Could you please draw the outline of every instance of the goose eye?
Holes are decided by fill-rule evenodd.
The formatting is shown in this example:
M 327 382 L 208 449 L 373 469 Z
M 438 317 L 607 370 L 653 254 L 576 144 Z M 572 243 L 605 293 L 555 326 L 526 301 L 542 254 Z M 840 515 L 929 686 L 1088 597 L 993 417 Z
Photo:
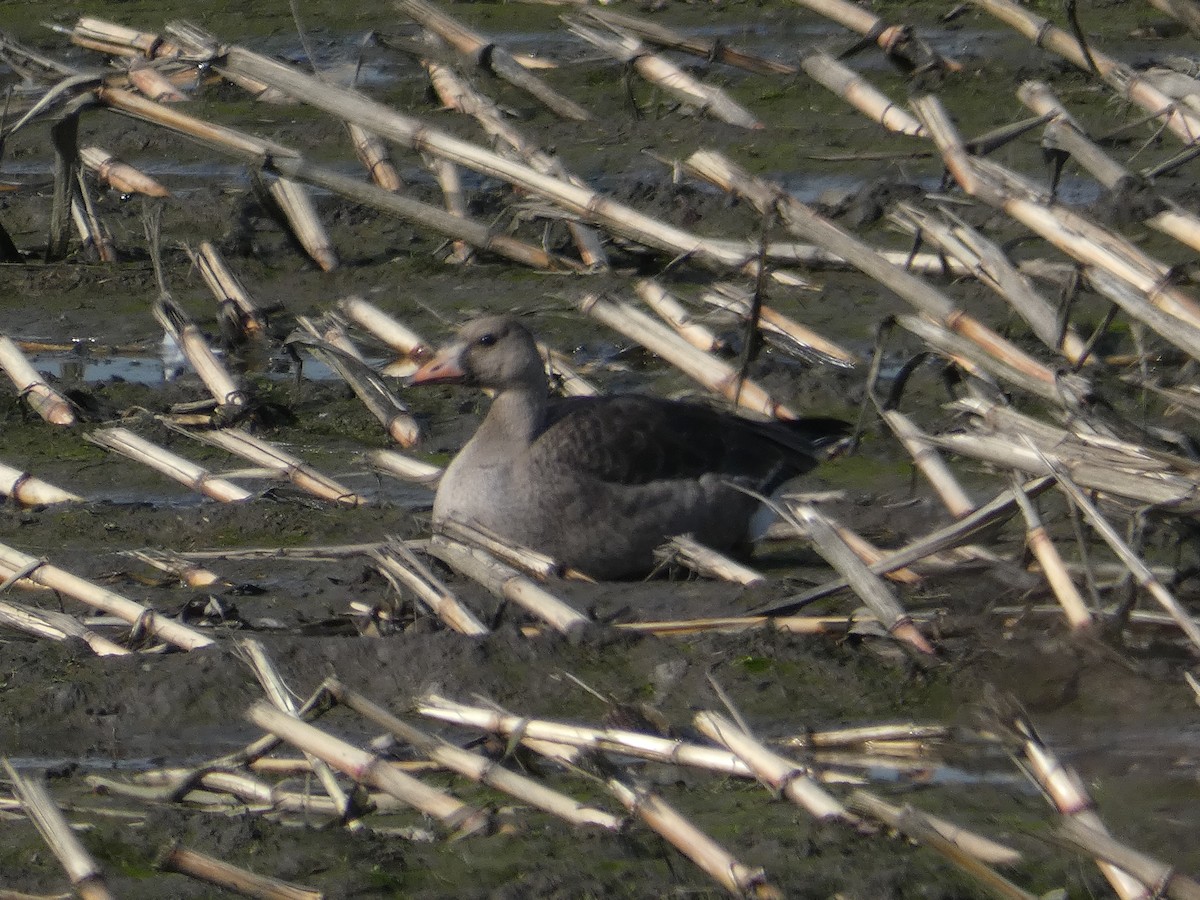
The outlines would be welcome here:
M 488 347 L 493 346 L 496 342 L 497 338 L 495 334 L 491 333 L 486 333 L 476 340 L 479 346 Z

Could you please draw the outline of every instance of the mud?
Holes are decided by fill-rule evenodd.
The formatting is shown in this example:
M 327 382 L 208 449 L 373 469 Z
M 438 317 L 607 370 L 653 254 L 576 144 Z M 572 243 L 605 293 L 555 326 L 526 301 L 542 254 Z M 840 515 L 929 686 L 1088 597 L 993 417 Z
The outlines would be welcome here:
M 306 362 L 303 377 L 285 355 L 245 373 L 263 411 L 253 428 L 371 500 L 361 509 L 338 509 L 264 480 L 257 501 L 221 507 L 84 441 L 92 424 L 119 421 L 220 472 L 240 467 L 227 456 L 160 428 L 153 417 L 204 394 L 192 375 L 166 382 L 156 356 L 161 334 L 148 309 L 158 292 L 144 234 L 148 203 L 101 192 L 97 208 L 123 254 L 117 265 L 97 265 L 77 246 L 66 261 L 43 263 L 51 191 L 48 131 L 37 126 L 7 141 L 0 173 L 19 187 L 0 195 L 0 220 L 26 258 L 0 267 L 0 331 L 20 339 L 75 344 L 35 360 L 92 420 L 74 431 L 51 431 L 10 394 L 0 401 L 1 460 L 89 497 L 86 503 L 56 509 L 0 508 L 0 540 L 209 630 L 215 649 L 99 659 L 83 647 L 0 633 L 0 752 L 20 768 L 44 772 L 119 897 L 211 897 L 216 890 L 154 869 L 156 854 L 171 841 L 337 896 L 589 897 L 716 896 L 721 892 L 684 858 L 636 823 L 619 836 L 575 830 L 462 781 L 433 775 L 465 799 L 497 810 L 500 828 L 459 842 L 411 839 L 430 823 L 403 813 L 369 816 L 357 831 L 310 819 L 137 802 L 92 792 L 89 775 L 123 777 L 157 765 L 191 765 L 241 747 L 258 735 L 242 714 L 262 693 L 233 645 L 241 635 L 261 639 L 289 686 L 303 698 L 330 674 L 401 714 L 430 689 L 467 702 L 478 696 L 521 715 L 656 729 L 693 739 L 692 715 L 722 706 L 714 681 L 762 738 L 883 721 L 939 722 L 960 729 L 911 772 L 844 768 L 896 803 L 908 802 L 1021 848 L 1025 860 L 1005 873 L 1028 891 L 1094 897 L 1107 889 L 1096 867 L 1049 842 L 1054 816 L 1009 760 L 970 739 L 989 695 L 1012 696 L 1084 779 L 1112 832 L 1190 872 L 1197 871 L 1197 708 L 1180 675 L 1189 662 L 1170 632 L 1136 631 L 1127 640 L 1070 638 L 1058 618 L 1033 611 L 1051 595 L 1021 564 L 1021 534 L 1009 526 L 987 542 L 1015 562 L 932 575 L 900 592 L 907 609 L 928 615 L 937 660 L 916 659 L 879 635 L 791 636 L 768 632 L 655 639 L 614 632 L 612 622 L 745 614 L 830 577 L 817 555 L 799 541 L 760 547 L 753 561 L 771 580 L 749 591 L 672 572 L 643 584 L 554 583 L 554 590 L 601 625 L 579 641 L 521 632 L 525 619 L 475 586 L 439 570 L 495 633 L 476 641 L 442 630 L 409 597 L 398 597 L 366 559 L 236 558 L 244 548 L 294 548 L 425 536 L 430 494 L 371 472 L 362 455 L 388 439 L 349 391 Z M 162 205 L 163 264 L 172 295 L 215 333 L 215 306 L 180 245 L 215 240 L 283 338 L 298 315 L 320 314 L 345 295 L 361 294 L 435 340 L 477 311 L 515 311 L 607 388 L 689 393 L 688 383 L 575 311 L 583 292 L 627 289 L 635 276 L 655 274 L 685 294 L 712 276 L 615 241 L 613 274 L 588 277 L 539 274 L 483 256 L 469 267 L 446 266 L 437 236 L 325 194 L 317 202 L 342 262 L 331 274 L 312 268 L 255 193 L 245 170 L 177 137 L 108 113 L 87 112 L 80 136 L 159 176 L 177 195 Z M 627 97 L 619 70 L 563 37 L 554 7 L 455 5 L 454 13 L 513 46 L 564 60 L 547 78 L 597 114 L 595 123 L 562 124 L 494 80 L 480 85 L 522 116 L 520 125 L 597 188 L 643 211 L 704 234 L 756 237 L 762 225 L 746 206 L 672 174 L 670 162 L 703 147 L 723 150 L 757 173 L 778 179 L 880 246 L 907 247 L 883 216 L 888 203 L 937 186 L 942 172 L 918 142 L 888 137 L 804 78 L 772 81 L 694 62 L 772 125 L 751 133 L 705 119 L 640 86 Z M 885 835 L 868 839 L 812 819 L 755 785 L 664 765 L 634 765 L 637 775 L 790 897 L 949 898 L 987 895 L 933 852 Z M 915 20 L 967 69 L 941 89 L 965 134 L 976 134 L 1023 116 L 1012 90 L 1023 78 L 1046 78 L 1080 116 L 1112 126 L 1121 116 L 1083 78 L 972 13 L 945 26 L 938 7 L 886 7 L 898 19 Z M 871 425 L 861 451 L 806 478 L 804 490 L 843 492 L 828 511 L 880 546 L 897 546 L 945 522 L 945 513 L 888 437 Z M 868 353 L 881 320 L 903 309 L 885 289 L 853 274 L 809 273 L 811 288 L 771 286 L 770 303 L 858 352 Z M 768 55 L 819 41 L 837 52 L 851 42 L 812 13 L 768 3 L 666 7 L 653 15 Z M 256 106 L 231 89 L 207 89 L 195 110 L 353 171 L 341 125 L 303 107 Z M 767 347 L 754 372 L 786 402 L 820 415 L 858 416 L 866 369 L 832 372 Z M 403 392 L 427 432 L 419 453 L 442 464 L 470 434 L 487 401 L 459 388 Z M 477 139 L 469 125 L 432 106 L 415 63 L 378 47 L 365 55 L 366 90 L 443 128 Z M 363 30 L 402 30 L 384 9 L 321 3 L 302 10 L 322 66 L 352 63 Z M 68 882 L 32 827 L 17 817 L 0 828 L 0 891 L 61 892 Z M 187 12 L 226 39 L 300 59 L 286 4 L 267 11 L 204 4 Z M 1187 44 L 1149 38 L 1154 17 L 1123 4 L 1083 7 L 1084 22 L 1107 50 L 1143 63 Z M 567 253 L 565 231 L 518 219 L 522 198 L 493 181 L 468 179 L 473 215 Z M 229 586 L 193 591 L 122 554 L 143 548 L 231 554 L 204 560 Z M 1147 555 L 1195 571 L 1195 533 L 1168 523 L 1150 527 Z M 598 782 L 518 755 L 511 760 L 578 798 L 613 807 Z M 979 288 L 946 285 L 971 310 L 1039 353 L 1003 307 Z M 935 367 L 920 371 L 905 407 L 935 418 L 947 395 Z M 95 62 L 28 20 L 8 23 L 16 36 L 81 65 Z M 435 183 L 416 158 L 394 153 L 413 196 L 440 203 Z M 1033 175 L 1044 172 L 1035 136 L 1000 150 L 1000 161 Z M 122 23 L 150 29 L 169 17 L 162 4 L 121 3 Z M 361 720 L 335 709 L 321 723 L 359 744 L 375 736 Z M 1004 488 L 1004 479 L 960 463 L 958 473 L 979 499 Z M 903 78 L 864 54 L 862 67 L 892 97 L 904 97 Z M 1100 196 L 1068 166 L 1064 190 L 1082 205 Z M 70 599 L 16 591 L 18 601 L 81 613 Z M 853 612 L 858 602 L 842 593 L 811 607 L 813 612 Z M 387 612 L 372 637 L 352 603 Z M 1100 319 L 1105 308 L 1083 300 L 1074 310 L 1080 325 Z M 1044 510 L 1054 533 L 1069 534 L 1070 521 L 1053 505 Z M 1198 585 L 1183 576 L 1172 587 L 1194 609 Z M 1186 255 L 1147 237 L 1147 248 L 1174 263 Z M 892 339 L 889 366 L 920 348 Z M 75 12 L 115 15 L 112 4 L 78 3 Z M 1132 349 L 1129 333 L 1117 330 L 1114 351 Z M 1042 255 L 1046 248 L 1019 244 L 1017 254 Z M 1169 182 L 1182 195 L 1188 169 Z M 439 728 L 457 742 L 475 736 Z

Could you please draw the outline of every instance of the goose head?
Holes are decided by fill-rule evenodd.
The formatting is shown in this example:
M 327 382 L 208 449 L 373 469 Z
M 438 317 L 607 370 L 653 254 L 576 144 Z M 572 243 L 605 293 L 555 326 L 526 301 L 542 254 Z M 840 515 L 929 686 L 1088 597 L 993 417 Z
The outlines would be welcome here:
M 510 317 L 494 316 L 471 321 L 464 325 L 453 342 L 443 347 L 410 378 L 410 384 L 417 385 L 454 383 L 482 387 L 499 393 L 511 389 L 526 388 L 545 393 L 547 384 L 544 366 L 533 337 L 525 327 Z

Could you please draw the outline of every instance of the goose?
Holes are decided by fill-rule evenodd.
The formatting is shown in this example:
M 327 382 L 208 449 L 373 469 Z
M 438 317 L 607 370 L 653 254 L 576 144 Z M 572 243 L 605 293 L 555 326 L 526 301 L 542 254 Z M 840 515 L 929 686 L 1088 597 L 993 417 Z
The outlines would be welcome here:
M 686 534 L 722 552 L 744 546 L 759 502 L 741 488 L 766 496 L 787 481 L 814 468 L 847 436 L 848 424 L 836 419 L 811 418 L 794 421 L 757 422 L 705 405 L 636 394 L 552 399 L 543 362 L 531 333 L 513 317 L 495 316 L 470 321 L 409 379 L 415 385 L 459 383 L 492 390 L 494 398 L 482 424 L 445 470 L 433 502 L 433 526 L 450 519 L 486 529 L 517 544 L 535 548 L 599 581 L 644 577 L 655 565 L 654 550 L 674 536 Z

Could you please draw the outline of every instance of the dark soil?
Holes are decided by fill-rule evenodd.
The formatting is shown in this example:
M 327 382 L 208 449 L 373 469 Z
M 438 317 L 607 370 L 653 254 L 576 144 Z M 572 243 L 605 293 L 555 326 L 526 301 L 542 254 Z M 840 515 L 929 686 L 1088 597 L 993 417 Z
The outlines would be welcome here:
M 95 424 L 118 421 L 220 472 L 242 464 L 164 428 L 155 417 L 206 395 L 192 375 L 164 384 L 155 358 L 161 333 L 149 310 L 158 293 L 143 226 L 151 204 L 102 192 L 96 206 L 123 258 L 100 266 L 76 245 L 67 260 L 44 263 L 52 184 L 47 126 L 20 131 L 4 145 L 0 221 L 24 256 L 0 267 L 0 331 L 15 338 L 77 344 L 35 360 L 89 413 L 83 427 L 54 432 L 11 393 L 0 400 L 0 460 L 88 497 L 87 503 L 47 509 L 0 508 L 0 540 L 170 614 L 207 608 L 214 649 L 97 658 L 84 646 L 0 632 L 0 753 L 24 771 L 43 771 L 119 897 L 210 897 L 217 889 L 154 869 L 156 854 L 171 841 L 332 896 L 646 897 L 720 894 L 704 874 L 639 823 L 617 836 L 575 829 L 456 778 L 432 776 L 464 799 L 497 810 L 500 828 L 462 841 L 411 839 L 431 823 L 401 812 L 368 816 L 360 830 L 258 811 L 215 812 L 198 802 L 152 804 L 93 792 L 89 776 L 127 777 L 146 768 L 195 764 L 241 747 L 259 735 L 242 713 L 263 694 L 234 645 L 239 636 L 261 639 L 288 685 L 303 698 L 331 675 L 402 715 L 428 690 L 470 703 L 479 698 L 521 715 L 653 729 L 692 739 L 695 712 L 723 707 L 714 682 L 763 739 L 886 721 L 946 724 L 957 729 L 911 772 L 843 766 L 875 791 L 1020 847 L 1025 859 L 1005 874 L 1028 891 L 1090 898 L 1108 890 L 1096 867 L 1047 840 L 1056 817 L 1009 760 L 975 739 L 990 697 L 1012 697 L 1084 781 L 1113 833 L 1191 873 L 1197 871 L 1197 706 L 1181 675 L 1190 662 L 1170 631 L 1072 639 L 1058 617 L 1033 610 L 1053 599 L 1043 580 L 1025 570 L 1019 529 L 1009 526 L 986 541 L 1012 562 L 934 575 L 899 592 L 908 610 L 927 615 L 937 659 L 919 659 L 877 634 L 794 636 L 765 632 L 661 638 L 616 633 L 612 622 L 746 614 L 832 577 L 820 558 L 802 542 L 760 546 L 753 561 L 771 581 L 750 591 L 677 573 L 636 584 L 553 583 L 552 589 L 600 624 L 580 641 L 524 634 L 519 612 L 440 568 L 451 587 L 495 632 L 477 641 L 444 630 L 378 574 L 368 559 L 206 558 L 227 586 L 193 591 L 122 554 L 137 549 L 228 552 L 355 543 L 427 535 L 429 493 L 372 473 L 362 454 L 389 444 L 383 430 L 341 383 L 296 375 L 285 355 L 244 373 L 263 413 L 251 427 L 370 499 L 363 508 L 337 508 L 276 485 L 249 505 L 219 506 L 84 441 Z M 614 274 L 581 277 L 537 273 L 485 256 L 468 267 L 445 265 L 439 236 L 326 194 L 317 202 L 342 264 L 329 274 L 312 267 L 254 192 L 245 169 L 173 135 L 98 109 L 83 115 L 80 137 L 156 174 L 176 195 L 161 205 L 164 272 L 174 297 L 215 334 L 215 305 L 180 245 L 214 240 L 271 318 L 275 339 L 348 294 L 360 294 L 435 340 L 478 311 L 515 311 L 607 388 L 681 395 L 692 386 L 575 310 L 584 292 L 628 293 L 634 278 L 654 274 L 686 296 L 713 279 L 699 268 L 614 241 Z M 596 122 L 564 125 L 517 92 L 481 75 L 479 86 L 522 115 L 520 126 L 594 186 L 642 211 L 703 234 L 756 239 L 762 225 L 746 206 L 672 174 L 669 163 L 703 147 L 722 150 L 756 173 L 780 180 L 878 246 L 908 247 L 908 238 L 887 229 L 887 205 L 937 187 L 942 170 L 918 142 L 886 135 L 807 79 L 769 79 L 692 61 L 771 124 L 753 133 L 708 120 L 639 85 L 628 98 L 620 71 L 569 39 L 549 6 L 458 4 L 451 11 L 512 46 L 563 60 L 547 78 L 596 113 Z M 931 851 L 883 834 L 868 838 L 814 821 L 756 785 L 665 765 L 638 764 L 629 769 L 789 897 L 954 898 L 988 894 Z M 1110 132 L 1123 118 L 1088 81 L 973 12 L 943 27 L 940 6 L 883 6 L 887 18 L 917 21 L 967 67 L 941 89 L 965 134 L 978 134 L 1024 115 L 1012 92 L 1023 78 L 1046 78 L 1079 116 Z M 805 479 L 803 490 L 843 492 L 828 512 L 882 547 L 899 546 L 948 520 L 884 429 L 870 423 L 861 450 Z M 810 272 L 811 288 L 770 286 L 770 303 L 865 356 L 884 317 L 907 310 L 884 288 L 854 274 Z M 836 52 L 852 42 L 801 8 L 767 3 L 665 7 L 648 12 L 667 24 L 704 29 L 752 51 L 793 59 L 797 47 L 820 41 Z M 299 149 L 320 162 L 353 171 L 342 125 L 301 106 L 258 106 L 231 88 L 209 87 L 186 109 Z M 150 30 L 182 11 L 228 40 L 301 59 L 287 8 L 74 3 L 62 8 L 61 22 L 94 13 Z M 767 347 L 753 372 L 784 401 L 815 414 L 857 418 L 867 367 L 832 371 Z M 58 892 L 69 883 L 31 824 L 11 813 L 0 795 L 0 891 Z M 367 92 L 444 129 L 481 141 L 471 125 L 434 107 L 415 62 L 377 47 L 366 54 Z M 363 30 L 400 30 L 389 8 L 320 2 L 303 6 L 316 57 L 329 68 L 352 62 Z M 426 430 L 420 452 L 443 463 L 469 436 L 487 402 L 467 390 L 401 391 Z M 1130 34 L 1156 17 L 1121 3 L 1081 7 L 1084 23 L 1108 51 L 1144 63 L 1183 46 Z M 467 177 L 472 215 L 568 254 L 564 229 L 518 218 L 524 198 L 494 182 Z M 14 35 L 78 66 L 99 63 L 39 27 L 34 5 L 0 3 Z M 1198 557 L 1189 523 L 1151 520 L 1146 556 L 1193 569 Z M 616 810 L 597 781 L 516 753 L 509 761 L 574 796 Z M 1022 326 L 982 287 L 944 285 L 964 306 L 1040 354 Z M 947 395 L 936 366 L 919 369 L 905 408 L 934 422 Z M 412 195 L 440 204 L 436 183 L 414 155 L 394 152 Z M 1041 151 L 1033 135 L 998 152 L 1004 163 L 1040 178 Z M 904 79 L 866 52 L 853 60 L 891 97 L 904 97 Z M 346 711 L 334 709 L 320 724 L 361 745 L 377 733 Z M 1006 487 L 1006 479 L 963 463 L 956 470 L 980 501 Z M 81 606 L 51 594 L 11 590 L 3 598 L 78 614 Z M 1073 310 L 1082 333 L 1106 308 L 1085 297 Z M 848 614 L 859 602 L 841 592 L 809 611 Z M 1131 227 L 1129 232 L 1170 263 L 1187 256 Z M 115 378 L 88 375 L 111 355 L 134 358 Z M 1070 524 L 1052 502 L 1042 511 L 1069 549 Z M 920 347 L 892 337 L 886 363 L 895 367 Z M 1069 167 L 1067 181 L 1089 205 L 1101 195 Z M 1137 402 L 1114 379 L 1109 400 L 1127 413 Z M 1198 586 L 1181 576 L 1172 588 L 1194 610 Z M 1109 353 L 1133 349 L 1128 329 L 1116 328 Z M 389 613 L 368 637 L 362 607 Z M 1041 244 L 1018 243 L 1016 254 L 1050 255 Z M 1104 589 L 1106 602 L 1124 597 L 1124 583 Z M 460 743 L 477 735 L 438 729 Z

